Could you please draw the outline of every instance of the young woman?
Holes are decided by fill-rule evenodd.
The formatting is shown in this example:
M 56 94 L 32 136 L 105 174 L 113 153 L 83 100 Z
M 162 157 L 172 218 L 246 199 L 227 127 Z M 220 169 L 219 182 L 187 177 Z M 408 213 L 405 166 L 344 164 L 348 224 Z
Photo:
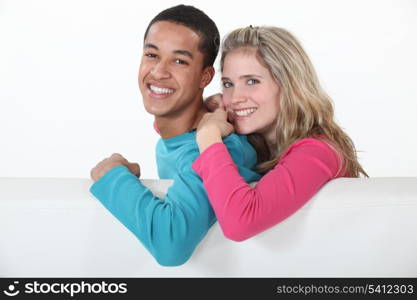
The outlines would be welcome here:
M 238 29 L 228 35 L 223 42 L 221 63 L 223 90 L 222 104 L 220 108 L 204 116 L 197 129 L 197 140 L 201 155 L 193 164 L 193 168 L 201 177 L 221 227 L 226 237 L 236 241 L 245 240 L 277 224 L 298 210 L 328 181 L 340 177 L 358 177 L 362 174 L 367 176 L 357 159 L 354 144 L 344 131 L 335 123 L 333 108 L 329 96 L 322 90 L 311 62 L 298 41 L 286 30 L 274 27 L 250 27 Z M 239 174 L 237 169 L 221 139 L 234 131 L 240 134 L 246 134 L 258 153 L 257 171 L 264 176 L 253 188 Z

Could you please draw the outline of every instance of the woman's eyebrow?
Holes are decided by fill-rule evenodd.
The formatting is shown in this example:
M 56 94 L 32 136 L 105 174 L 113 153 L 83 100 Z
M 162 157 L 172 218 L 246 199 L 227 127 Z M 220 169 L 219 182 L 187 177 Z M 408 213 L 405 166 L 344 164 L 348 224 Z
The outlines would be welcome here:
M 259 78 L 264 78 L 260 75 L 252 74 L 247 74 L 239 76 L 239 79 L 244 79 L 256 77 Z M 221 77 L 221 80 L 230 80 L 230 78 L 226 77 Z
M 261 75 L 251 74 L 245 74 L 247 75 L 243 75 L 239 76 L 240 79 L 245 78 L 243 79 L 247 78 L 250 78 L 255 77 L 262 78 L 262 77 Z

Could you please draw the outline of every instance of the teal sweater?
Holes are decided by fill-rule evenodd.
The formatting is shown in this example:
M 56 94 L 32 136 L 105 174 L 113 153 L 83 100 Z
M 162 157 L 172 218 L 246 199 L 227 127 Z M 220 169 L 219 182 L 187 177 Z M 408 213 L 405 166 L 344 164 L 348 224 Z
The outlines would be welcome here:
M 208 200 L 207 195 L 201 180 L 191 167 L 192 163 L 199 155 L 199 150 L 195 138 L 195 130 L 176 137 L 158 140 L 156 149 L 158 172 L 161 179 L 173 179 L 173 183 L 163 200 L 158 198 L 134 175 L 124 166 L 118 166 L 108 171 L 105 175 L 92 185 L 90 192 L 123 224 L 135 235 L 155 258 L 160 265 L 167 266 L 175 266 L 183 264 L 189 259 L 197 245 L 202 240 L 216 220 L 215 215 Z M 239 169 L 240 174 L 249 182 L 259 180 L 259 175 L 250 170 L 256 165 L 256 153 L 244 136 L 233 134 L 223 140 Z

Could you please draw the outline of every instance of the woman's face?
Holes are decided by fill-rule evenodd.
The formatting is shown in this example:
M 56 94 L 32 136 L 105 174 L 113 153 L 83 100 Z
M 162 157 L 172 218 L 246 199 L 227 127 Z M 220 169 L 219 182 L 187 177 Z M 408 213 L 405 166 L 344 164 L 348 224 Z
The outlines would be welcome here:
M 277 117 L 279 109 L 279 99 L 280 87 L 272 77 L 268 69 L 260 63 L 256 55 L 256 49 L 250 48 L 239 48 L 228 53 L 224 61 L 222 77 L 223 93 L 223 102 L 229 112 L 229 116 L 234 124 L 236 132 L 242 134 L 259 133 L 263 134 L 268 141 L 275 142 L 275 136 Z

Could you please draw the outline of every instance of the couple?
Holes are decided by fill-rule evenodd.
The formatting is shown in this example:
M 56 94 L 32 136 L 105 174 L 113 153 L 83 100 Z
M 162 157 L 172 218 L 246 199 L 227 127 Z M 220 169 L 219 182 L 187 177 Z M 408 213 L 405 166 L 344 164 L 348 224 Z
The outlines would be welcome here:
M 215 74 L 213 65 L 219 49 L 219 32 L 214 22 L 201 11 L 191 6 L 180 5 L 162 11 L 149 24 L 144 37 L 144 46 L 138 79 L 145 109 L 155 116 L 155 128 L 161 136 L 156 148 L 159 178 L 175 180 L 163 200 L 158 198 L 139 181 L 140 169 L 138 164 L 129 162 L 118 153 L 100 162 L 91 170 L 91 177 L 95 182 L 89 191 L 138 238 L 159 263 L 164 266 L 176 266 L 185 263 L 217 219 L 226 237 L 236 241 L 245 240 L 277 224 L 298 210 L 329 180 L 339 177 L 359 177 L 360 173 L 367 175 L 358 162 L 353 142 L 333 120 L 333 109 L 329 98 L 321 88 L 309 59 L 296 39 L 285 30 L 274 27 L 248 27 L 235 30 L 226 37 L 222 45 L 221 65 L 223 94 L 214 96 L 203 102 L 203 91 Z M 247 183 L 258 181 L 255 188 Z

